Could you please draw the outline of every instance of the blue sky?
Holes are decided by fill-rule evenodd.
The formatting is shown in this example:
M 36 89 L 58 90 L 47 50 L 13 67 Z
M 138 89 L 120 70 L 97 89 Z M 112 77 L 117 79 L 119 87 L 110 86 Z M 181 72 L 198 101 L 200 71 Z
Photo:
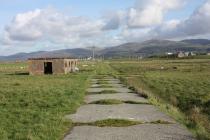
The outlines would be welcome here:
M 194 11 L 196 9 L 202 5 L 206 0 L 191 0 L 184 6 L 185 7 L 174 11 L 169 12 L 166 17 L 167 20 L 174 19 L 184 19 L 190 16 Z
M 49 6 L 52 6 L 62 11 L 73 12 L 74 15 L 83 16 L 98 17 L 103 12 L 109 10 L 124 9 L 129 7 L 133 5 L 134 1 L 135 0 L 123 0 L 123 2 L 118 0 L 100 0 L 100 2 L 97 0 L 48 0 L 9 0 L 5 1 L 2 1 L 0 6 L 1 12 L 0 20 L 4 22 L 9 20 L 18 13 L 26 12 L 37 8 L 45 8 Z
M 177 39 L 203 37 L 208 39 L 210 31 L 202 30 L 203 23 L 209 26 L 207 22 L 210 20 L 210 16 L 205 14 L 209 10 L 210 13 L 210 0 L 127 0 L 58 0 L 6 0 L 8 1 L 0 0 L 0 55 L 6 55 L 21 52 L 28 52 L 42 50 L 51 50 L 78 47 L 86 47 L 93 44 L 101 47 L 112 46 L 131 41 L 142 41 L 154 38 L 163 39 Z
M 72 12 L 74 15 L 83 16 L 98 17 L 102 15 L 100 14 L 106 11 L 113 10 L 127 9 L 126 8 L 132 7 L 135 2 L 135 0 L 123 0 L 123 2 L 120 0 L 99 0 L 101 1 L 95 0 L 44 0 L 12 0 L 2 1 L 0 0 L 1 3 L 0 8 L 0 16 L 1 26 L 2 26 L 6 23 L 7 23 L 18 13 L 26 12 L 37 8 L 45 8 L 49 6 L 52 6 L 62 11 Z M 196 8 L 205 2 L 205 0 L 191 0 L 185 7 L 185 8 L 173 11 L 168 14 L 167 15 L 167 19 L 176 18 L 185 18 L 191 14 Z

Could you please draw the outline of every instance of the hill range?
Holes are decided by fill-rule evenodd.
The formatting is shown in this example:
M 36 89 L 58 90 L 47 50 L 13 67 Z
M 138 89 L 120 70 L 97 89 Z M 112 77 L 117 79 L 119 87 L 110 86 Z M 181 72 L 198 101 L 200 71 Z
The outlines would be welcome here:
M 163 40 L 150 40 L 142 42 L 131 42 L 123 44 L 118 46 L 108 47 L 100 49 L 96 49 L 96 53 L 95 51 L 96 56 L 112 57 L 116 57 L 137 56 L 142 56 L 147 57 L 145 56 L 160 55 L 164 54 L 167 52 L 189 51 L 190 51 L 202 53 L 205 53 L 210 51 L 210 40 L 204 39 L 190 39 L 188 40 L 177 41 Z M 93 56 L 92 55 L 92 51 L 90 49 L 82 48 L 76 48 L 74 49 L 67 49 L 51 51 L 41 51 L 29 53 L 18 53 L 13 55 L 7 56 L 0 56 L 0 60 L 2 61 L 17 60 L 25 60 L 29 58 L 40 57 L 70 57 L 68 56 L 80 58 Z

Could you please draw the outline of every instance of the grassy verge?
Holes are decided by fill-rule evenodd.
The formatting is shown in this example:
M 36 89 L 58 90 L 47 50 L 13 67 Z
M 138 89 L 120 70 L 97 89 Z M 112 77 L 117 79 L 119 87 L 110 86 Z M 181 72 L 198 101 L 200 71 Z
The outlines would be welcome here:
M 86 123 L 74 123 L 74 126 L 90 126 L 105 127 L 127 127 L 135 125 L 148 124 L 173 124 L 173 123 L 165 121 L 160 120 L 149 122 L 134 121 L 130 120 L 122 119 L 105 119 L 107 120 L 102 120 L 94 122 Z
M 106 84 L 108 85 L 105 84 L 101 84 L 103 85 L 100 85 L 96 88 L 113 88 L 113 86 Z
M 103 100 L 95 101 L 88 104 L 96 104 L 107 105 L 118 104 L 122 104 L 123 102 L 119 100 L 113 99 L 105 99 Z
M 160 120 L 155 121 L 149 122 L 152 124 L 173 124 L 171 122 Z
M 95 83 L 98 84 L 103 85 L 107 85 L 109 83 L 107 81 L 103 80 L 99 80 Z
M 76 123 L 73 125 L 78 126 L 87 126 L 85 125 L 91 126 L 106 127 L 126 127 L 134 125 L 142 124 L 142 122 L 137 121 L 133 121 L 121 119 L 106 119 L 108 120 L 104 120 L 88 123 Z
M 103 90 L 99 92 L 89 92 L 86 94 L 116 94 L 118 92 L 114 90 Z
M 14 66 L 18 68 L 25 64 L 20 64 L 20 66 L 17 64 L 6 64 L 0 65 L 1 69 L 0 74 L 0 117 L 1 118 L 0 125 L 0 139 L 5 140 L 9 139 L 16 140 L 55 140 L 62 139 L 64 135 L 69 129 L 73 124 L 71 122 L 64 119 L 64 115 L 74 113 L 83 101 L 83 98 L 85 94 L 85 90 L 87 86 L 89 74 L 90 76 L 92 71 L 88 72 L 83 71 L 81 73 L 65 75 L 49 76 L 32 76 L 20 74 L 19 73 L 23 73 L 27 70 L 18 69 L 18 72 L 13 70 Z

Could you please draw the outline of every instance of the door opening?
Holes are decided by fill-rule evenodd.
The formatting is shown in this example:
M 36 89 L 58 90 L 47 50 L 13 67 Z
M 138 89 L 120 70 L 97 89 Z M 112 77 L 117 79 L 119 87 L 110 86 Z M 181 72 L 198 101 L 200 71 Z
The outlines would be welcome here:
M 44 74 L 53 74 L 52 67 L 52 62 L 44 62 Z

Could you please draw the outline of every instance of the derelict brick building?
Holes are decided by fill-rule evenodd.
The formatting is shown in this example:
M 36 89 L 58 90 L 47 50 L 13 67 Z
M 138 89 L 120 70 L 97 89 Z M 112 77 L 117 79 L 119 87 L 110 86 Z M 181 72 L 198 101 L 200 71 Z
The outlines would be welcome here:
M 30 58 L 29 60 L 28 58 L 29 67 L 29 71 L 30 75 L 36 75 L 53 74 L 66 74 L 72 72 L 74 72 L 76 69 L 78 61 L 77 59 L 69 58 Z

